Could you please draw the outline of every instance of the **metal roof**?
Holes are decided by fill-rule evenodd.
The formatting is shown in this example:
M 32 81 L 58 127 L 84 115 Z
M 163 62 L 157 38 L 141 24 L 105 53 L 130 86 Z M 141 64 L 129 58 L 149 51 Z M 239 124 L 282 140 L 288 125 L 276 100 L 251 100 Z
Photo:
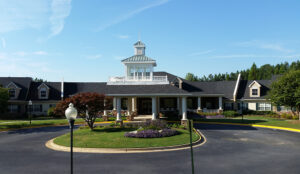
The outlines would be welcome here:
M 144 55 L 135 55 L 133 56 L 132 56 L 128 58 L 122 60 L 123 63 L 128 63 L 141 62 L 145 62 L 145 63 L 149 62 L 153 63 L 154 62 L 155 64 L 155 60 Z

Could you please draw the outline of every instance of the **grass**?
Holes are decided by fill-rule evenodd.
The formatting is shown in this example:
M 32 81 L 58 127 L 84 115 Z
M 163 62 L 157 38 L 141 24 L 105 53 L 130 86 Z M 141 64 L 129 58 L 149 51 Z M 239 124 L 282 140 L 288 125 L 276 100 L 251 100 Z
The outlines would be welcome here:
M 32 127 L 47 126 L 67 125 L 68 125 L 68 121 L 64 118 L 60 119 L 56 119 L 52 117 L 39 117 L 37 118 L 33 118 L 31 123 L 30 125 L 29 119 L 15 120 L 0 120 L 0 131 L 3 131 L 13 129 L 28 128 Z M 81 118 L 77 118 L 75 124 L 82 124 L 86 122 Z M 116 118 L 114 117 L 109 117 L 109 120 L 107 121 L 115 121 Z M 102 118 L 98 118 L 97 117 L 96 122 L 103 122 L 103 120 Z M 122 116 L 122 120 L 126 120 L 126 116 Z
M 93 131 L 85 128 L 74 131 L 74 147 L 95 148 L 136 148 L 157 147 L 172 146 L 176 145 L 189 144 L 189 133 L 187 130 L 177 129 L 181 134 L 169 137 L 157 138 L 132 138 L 124 137 L 124 133 L 130 131 L 135 130 L 131 128 L 110 128 L 96 127 Z M 70 134 L 65 134 L 55 139 L 54 142 L 59 145 L 68 146 L 70 145 Z M 198 134 L 193 133 L 193 141 L 197 141 L 200 138 Z
M 281 119 L 263 116 L 253 115 L 245 115 L 243 121 L 241 115 L 240 117 L 221 119 L 197 119 L 197 121 L 209 122 L 213 122 L 232 123 L 253 124 L 263 125 L 274 126 L 289 128 L 291 128 L 300 129 L 300 121 L 298 120 L 293 120 Z
M 30 120 L 0 120 L 0 131 L 3 130 L 15 129 L 22 128 L 36 127 L 43 126 L 51 126 L 64 125 L 68 125 L 68 121 L 65 119 L 46 119 L 48 120 L 41 119 L 37 119 L 39 120 L 34 119 L 33 121 L 32 119 L 31 125 L 29 121 Z M 81 124 L 85 122 L 82 118 L 78 118 L 77 120 L 76 118 L 75 124 Z M 103 119 L 97 118 L 96 122 L 100 122 L 104 120 L 101 120 Z

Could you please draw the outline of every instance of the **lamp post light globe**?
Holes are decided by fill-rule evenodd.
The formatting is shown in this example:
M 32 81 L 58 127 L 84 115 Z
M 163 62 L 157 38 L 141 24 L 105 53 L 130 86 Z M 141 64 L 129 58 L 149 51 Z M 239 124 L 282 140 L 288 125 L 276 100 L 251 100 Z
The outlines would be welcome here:
M 65 112 L 65 115 L 67 119 L 68 120 L 70 121 L 68 122 L 73 121 L 76 119 L 78 113 L 76 108 L 73 107 L 75 106 L 71 103 L 70 103 L 68 108 L 67 108 Z
M 31 125 L 32 115 L 32 110 L 33 110 L 32 106 L 33 104 L 31 100 L 29 100 L 28 103 L 28 114 L 29 112 L 28 116 L 30 121 L 30 125 Z
M 78 112 L 76 108 L 73 107 L 75 106 L 71 103 L 70 103 L 68 108 L 66 109 L 65 114 L 66 117 L 69 122 L 70 126 L 70 146 L 71 162 L 70 160 L 71 164 L 70 166 L 71 168 L 71 174 L 73 174 L 73 129 L 75 120 L 77 116 Z

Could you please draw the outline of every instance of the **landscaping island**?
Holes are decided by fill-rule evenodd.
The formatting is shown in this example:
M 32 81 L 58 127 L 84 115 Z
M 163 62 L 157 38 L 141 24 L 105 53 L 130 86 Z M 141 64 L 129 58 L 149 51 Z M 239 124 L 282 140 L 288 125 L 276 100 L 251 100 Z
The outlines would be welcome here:
M 177 128 L 178 134 L 173 136 L 157 138 L 140 138 L 124 137 L 124 133 L 136 130 L 135 128 L 123 127 L 103 127 L 97 126 L 92 132 L 89 128 L 85 127 L 80 128 L 74 131 L 74 147 L 89 148 L 140 148 L 159 147 L 174 146 L 188 144 L 190 139 L 188 130 L 182 129 Z M 70 133 L 57 137 L 54 141 L 54 143 L 60 145 L 70 147 Z M 193 132 L 193 136 L 192 137 L 194 143 L 201 138 L 197 133 Z

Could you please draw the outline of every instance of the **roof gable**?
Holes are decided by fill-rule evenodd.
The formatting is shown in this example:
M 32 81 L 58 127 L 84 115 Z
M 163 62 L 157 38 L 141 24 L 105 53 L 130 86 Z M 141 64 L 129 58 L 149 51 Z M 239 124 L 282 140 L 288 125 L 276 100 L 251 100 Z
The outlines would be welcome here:
M 11 82 L 5 87 L 8 88 L 21 89 L 20 87 L 13 82 Z
M 260 82 L 259 84 L 255 79 L 249 86 L 250 89 L 254 84 L 255 84 L 259 86 L 260 88 L 261 86 Z
M 42 89 L 40 88 L 45 87 L 49 90 L 50 89 L 49 86 L 48 86 L 44 83 L 43 83 L 37 87 L 39 88 L 37 89 Z

